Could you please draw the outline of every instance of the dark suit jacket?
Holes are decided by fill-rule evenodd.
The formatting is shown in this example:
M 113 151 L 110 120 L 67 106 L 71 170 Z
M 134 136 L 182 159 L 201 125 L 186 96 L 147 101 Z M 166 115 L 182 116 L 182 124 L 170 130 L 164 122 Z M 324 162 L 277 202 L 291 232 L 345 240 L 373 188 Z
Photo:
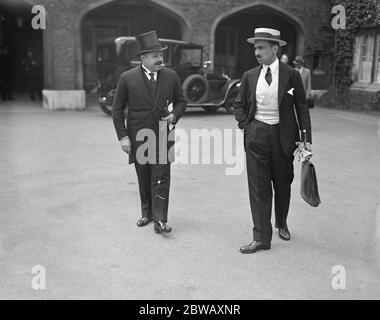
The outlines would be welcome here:
M 129 136 L 132 146 L 132 151 L 129 158 L 130 163 L 135 162 L 137 147 L 145 142 L 136 141 L 137 132 L 141 129 L 153 129 L 158 138 L 158 126 L 162 116 L 162 108 L 167 106 L 169 103 L 173 103 L 173 113 L 178 121 L 186 109 L 186 101 L 183 95 L 181 83 L 179 78 L 175 71 L 164 67 L 158 72 L 157 79 L 157 88 L 156 93 L 154 93 L 145 74 L 140 65 L 134 68 L 125 72 L 120 76 L 114 98 L 112 110 L 113 121 L 119 141 L 125 136 Z M 127 107 L 127 125 L 125 122 L 124 112 Z
M 307 134 L 307 141 L 311 143 L 311 127 L 309 109 L 306 103 L 306 97 L 301 78 L 300 73 L 291 67 L 280 62 L 279 65 L 279 85 L 278 92 L 279 114 L 280 121 L 279 122 L 280 138 L 282 149 L 287 156 L 291 156 L 296 148 L 295 142 L 300 141 L 300 134 L 299 130 L 306 130 Z M 244 73 L 240 88 L 240 93 L 237 98 L 234 105 L 235 111 L 235 117 L 238 122 L 239 128 L 246 130 L 248 123 L 254 118 L 256 111 L 256 87 L 262 65 L 259 66 Z M 294 88 L 293 95 L 286 93 L 292 88 Z

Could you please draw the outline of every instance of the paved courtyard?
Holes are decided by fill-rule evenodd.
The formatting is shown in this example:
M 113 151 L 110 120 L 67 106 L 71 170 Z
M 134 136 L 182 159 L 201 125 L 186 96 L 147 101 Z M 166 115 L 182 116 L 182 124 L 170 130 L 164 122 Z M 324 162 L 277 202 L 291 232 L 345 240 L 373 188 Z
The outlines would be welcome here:
M 166 236 L 154 234 L 152 224 L 142 229 L 135 226 L 140 213 L 137 181 L 133 166 L 129 166 L 116 138 L 111 119 L 93 105 L 84 112 L 45 111 L 37 104 L 16 101 L 12 104 L 0 104 L 0 299 L 325 299 L 380 298 L 380 226 L 379 191 L 380 180 L 379 115 L 316 108 L 311 110 L 313 133 L 313 148 L 322 204 L 317 208 L 309 207 L 299 196 L 300 164 L 295 162 L 295 178 L 288 223 L 292 238 L 290 242 L 281 241 L 275 231 L 271 250 L 250 255 L 239 254 L 239 247 L 252 241 L 252 223 L 249 206 L 246 174 L 225 176 L 226 165 L 173 165 L 169 219 L 173 232 Z M 221 110 L 212 115 L 197 109 L 188 109 L 178 127 L 188 131 L 192 128 L 237 128 L 233 117 Z M 40 264 L 46 271 L 46 290 L 34 290 L 31 284 L 34 276 L 31 269 Z M 346 273 L 346 290 L 332 289 L 333 266 L 343 266 Z

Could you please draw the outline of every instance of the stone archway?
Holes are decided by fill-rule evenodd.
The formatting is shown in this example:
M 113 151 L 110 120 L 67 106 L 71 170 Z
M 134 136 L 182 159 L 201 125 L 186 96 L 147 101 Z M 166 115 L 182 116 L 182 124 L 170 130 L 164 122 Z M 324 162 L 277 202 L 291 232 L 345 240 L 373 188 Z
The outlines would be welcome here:
M 141 1 L 131 0 L 100 0 L 92 3 L 83 10 L 78 21 L 80 33 L 77 45 L 77 53 L 78 63 L 77 68 L 79 76 L 80 87 L 89 90 L 95 85 L 96 76 L 95 69 L 95 50 L 97 42 L 107 37 L 126 36 L 131 36 L 151 30 L 157 30 L 159 37 L 164 38 L 171 38 L 181 40 L 187 40 L 190 33 L 190 25 L 186 20 L 169 5 L 160 2 L 156 0 L 145 0 Z
M 297 55 L 302 55 L 304 50 L 304 26 L 302 22 L 290 12 L 267 2 L 260 0 L 243 6 L 237 7 L 219 16 L 214 22 L 211 28 L 210 38 L 211 46 L 211 55 L 213 63 L 213 69 L 217 72 L 226 72 L 230 77 L 238 78 L 242 76 L 243 72 L 257 65 L 256 59 L 254 58 L 252 45 L 246 42 L 247 38 L 253 35 L 254 29 L 258 27 L 267 27 L 281 30 L 282 38 L 289 44 L 281 50 L 284 53 L 288 53 L 291 60 Z

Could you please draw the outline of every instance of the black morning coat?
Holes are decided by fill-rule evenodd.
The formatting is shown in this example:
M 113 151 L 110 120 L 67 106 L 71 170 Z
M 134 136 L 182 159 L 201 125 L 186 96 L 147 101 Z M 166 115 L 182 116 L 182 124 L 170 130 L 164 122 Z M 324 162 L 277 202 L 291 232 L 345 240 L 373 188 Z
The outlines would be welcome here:
M 300 130 L 306 130 L 307 142 L 311 143 L 311 125 L 309 109 L 306 103 L 306 97 L 300 74 L 297 70 L 287 65 L 279 62 L 279 80 L 278 93 L 279 115 L 279 127 L 281 147 L 286 156 L 291 157 L 296 147 L 296 141 L 301 141 L 300 136 Z M 240 93 L 237 98 L 234 105 L 235 111 L 235 115 L 239 128 L 246 130 L 248 124 L 254 117 L 257 109 L 256 100 L 256 88 L 262 65 L 260 65 L 243 74 L 242 80 L 240 88 Z M 289 93 L 289 90 L 292 91 L 293 95 Z
M 124 136 L 129 136 L 132 146 L 129 158 L 129 164 L 136 162 L 136 149 L 145 142 L 140 141 L 136 141 L 137 132 L 141 129 L 152 129 L 158 137 L 158 130 L 159 122 L 163 116 L 162 112 L 163 108 L 167 108 L 168 104 L 173 103 L 173 113 L 178 121 L 185 111 L 187 104 L 182 92 L 182 88 L 180 80 L 176 72 L 168 68 L 164 67 L 157 73 L 157 85 L 156 92 L 153 91 L 148 79 L 144 73 L 141 65 L 125 72 L 120 76 L 116 90 L 112 107 L 112 116 L 118 139 L 121 140 Z M 124 112 L 127 107 L 127 114 L 126 125 Z M 168 144 L 168 148 L 172 146 L 174 142 Z

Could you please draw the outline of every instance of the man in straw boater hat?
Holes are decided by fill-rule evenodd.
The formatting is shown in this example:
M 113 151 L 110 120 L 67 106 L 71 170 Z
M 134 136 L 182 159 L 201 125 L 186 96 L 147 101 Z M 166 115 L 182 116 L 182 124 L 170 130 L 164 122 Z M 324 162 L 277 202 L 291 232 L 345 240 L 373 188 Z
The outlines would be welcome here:
M 253 232 L 253 242 L 240 248 L 241 253 L 253 253 L 259 250 L 267 250 L 271 248 L 272 230 L 271 220 L 272 202 L 272 195 L 274 190 L 275 225 L 279 230 L 279 237 L 284 240 L 290 240 L 290 234 L 287 224 L 287 218 L 290 200 L 291 186 L 294 176 L 293 161 L 296 142 L 301 140 L 299 130 L 306 130 L 308 149 L 310 149 L 311 139 L 311 128 L 310 117 L 300 73 L 289 66 L 280 62 L 277 57 L 280 46 L 286 46 L 286 42 L 280 39 L 280 31 L 268 28 L 257 28 L 253 37 L 246 40 L 254 45 L 255 53 L 259 66 L 244 73 L 240 88 L 240 93 L 235 102 L 235 115 L 239 128 L 244 129 L 244 134 L 250 203 L 254 227 Z
M 186 101 L 183 95 L 181 83 L 176 72 L 163 66 L 163 51 L 168 47 L 159 43 L 156 31 L 152 31 L 136 36 L 136 40 L 139 47 L 138 54 L 141 58 L 142 64 L 125 72 L 120 76 L 113 102 L 112 111 L 114 126 L 123 151 L 129 154 L 129 164 L 134 163 L 138 180 L 141 205 L 142 216 L 137 222 L 137 227 L 144 227 L 154 220 L 154 230 L 158 233 L 170 233 L 172 228 L 167 225 L 170 179 L 170 162 L 175 161 L 166 153 L 173 148 L 174 140 L 168 139 L 169 133 L 169 126 L 176 124 L 186 109 Z M 124 112 L 127 107 L 127 113 L 126 124 Z M 163 158 L 161 147 L 165 148 Z

